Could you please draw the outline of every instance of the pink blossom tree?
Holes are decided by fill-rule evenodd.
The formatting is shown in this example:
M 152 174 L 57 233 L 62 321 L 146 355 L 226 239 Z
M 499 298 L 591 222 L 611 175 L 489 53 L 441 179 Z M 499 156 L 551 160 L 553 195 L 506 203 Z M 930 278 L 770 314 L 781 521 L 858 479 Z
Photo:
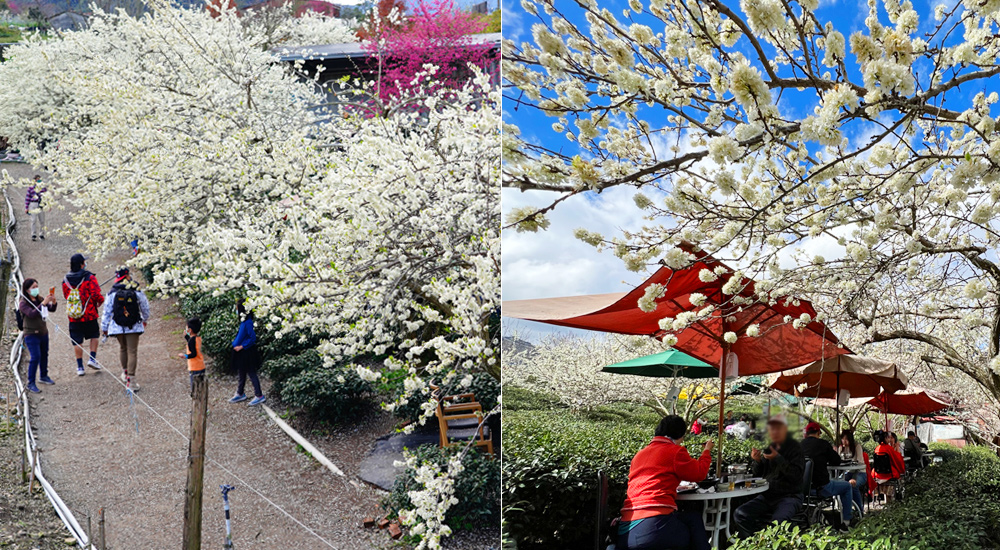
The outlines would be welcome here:
M 488 45 L 476 42 L 473 36 L 484 31 L 489 21 L 475 14 L 462 11 L 450 0 L 419 0 L 412 10 L 412 14 L 399 21 L 388 21 L 383 25 L 376 25 L 363 36 L 363 46 L 377 61 L 376 73 L 378 98 L 385 104 L 398 97 L 404 96 L 415 86 L 414 79 L 427 72 L 426 65 L 436 66 L 430 85 L 434 90 L 460 88 L 469 78 L 469 66 L 473 65 L 485 70 L 496 67 L 496 57 Z M 421 88 L 426 91 L 428 87 L 426 82 Z

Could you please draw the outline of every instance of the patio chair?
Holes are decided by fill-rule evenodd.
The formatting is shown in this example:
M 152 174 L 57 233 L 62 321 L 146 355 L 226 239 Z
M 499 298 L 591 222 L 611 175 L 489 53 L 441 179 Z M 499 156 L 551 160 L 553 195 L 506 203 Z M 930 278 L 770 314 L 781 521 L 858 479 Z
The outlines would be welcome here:
M 438 418 L 441 448 L 448 447 L 454 444 L 471 442 L 477 447 L 485 450 L 488 454 L 493 455 L 493 440 L 488 428 L 483 421 L 484 416 L 482 406 L 476 402 L 446 404 L 455 396 L 446 396 L 438 399 L 436 414 Z
M 798 514 L 794 517 L 792 523 L 797 524 L 803 527 L 809 527 L 816 524 L 823 524 L 823 517 L 821 509 L 818 505 L 817 498 L 812 495 L 812 477 L 814 469 L 814 464 L 812 460 L 806 458 L 804 466 L 801 492 L 803 499 L 803 504 L 801 509 Z
M 812 460 L 806 460 L 804 471 L 804 476 L 803 485 L 805 489 L 803 503 L 803 509 L 805 510 L 808 523 L 807 526 L 818 525 L 834 525 L 830 518 L 831 514 L 828 512 L 836 510 L 835 498 L 829 497 L 822 497 L 817 494 L 818 488 L 812 486 L 812 477 L 816 466 Z
M 609 539 L 613 532 L 613 525 L 608 519 L 609 482 L 607 474 L 602 470 L 597 471 L 598 485 L 596 509 L 595 513 L 596 517 L 594 550 L 605 550 L 612 543 Z
M 902 485 L 901 480 L 897 477 L 891 477 L 888 479 L 880 479 L 875 476 L 875 487 L 873 487 L 873 494 L 877 496 L 882 495 L 887 502 L 895 498 L 902 498 Z M 885 476 L 893 476 L 892 465 L 890 456 L 885 453 L 876 453 L 872 460 L 872 468 L 875 474 Z

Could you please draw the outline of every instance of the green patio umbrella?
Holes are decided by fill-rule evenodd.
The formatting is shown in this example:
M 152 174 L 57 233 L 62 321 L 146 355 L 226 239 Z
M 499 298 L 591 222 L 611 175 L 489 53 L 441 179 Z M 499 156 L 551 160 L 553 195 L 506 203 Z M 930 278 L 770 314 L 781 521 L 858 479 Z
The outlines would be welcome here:
M 602 372 L 651 377 L 659 377 L 699 379 L 716 378 L 719 374 L 718 369 L 704 362 L 679 351 L 672 349 L 666 351 L 613 364 L 602 368 Z

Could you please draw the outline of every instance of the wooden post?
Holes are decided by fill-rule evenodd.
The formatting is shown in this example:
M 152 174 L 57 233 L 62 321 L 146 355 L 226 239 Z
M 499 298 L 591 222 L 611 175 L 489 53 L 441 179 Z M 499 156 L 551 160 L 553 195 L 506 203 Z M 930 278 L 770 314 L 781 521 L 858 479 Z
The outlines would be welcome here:
M 194 377 L 193 385 L 191 422 L 188 461 L 187 484 L 185 499 L 184 517 L 183 550 L 201 550 L 202 499 L 208 392 L 206 376 L 202 375 Z
M 25 449 L 22 444 L 21 451 L 21 473 L 22 483 L 26 483 L 28 481 L 27 476 L 27 461 Z
M 92 528 L 91 516 L 88 512 L 87 519 L 87 537 L 89 548 L 93 549 L 94 542 Z
M 105 515 L 104 508 L 100 508 L 99 512 L 98 525 L 98 550 L 106 550 L 105 529 Z

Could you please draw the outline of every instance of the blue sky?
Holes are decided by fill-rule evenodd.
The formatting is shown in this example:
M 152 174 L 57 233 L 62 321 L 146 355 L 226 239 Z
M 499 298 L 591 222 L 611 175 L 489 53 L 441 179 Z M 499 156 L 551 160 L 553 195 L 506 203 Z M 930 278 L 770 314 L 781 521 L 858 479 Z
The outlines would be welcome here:
M 590 194 L 569 199 L 548 216 L 552 224 L 547 231 L 536 233 L 517 233 L 509 229 L 503 233 L 503 299 L 510 300 L 625 291 L 642 282 L 649 273 L 631 273 L 624 269 L 622 262 L 609 253 L 601 253 L 571 236 L 575 228 L 584 227 L 610 235 L 641 227 L 644 221 L 632 201 L 633 191 L 629 189 L 612 189 L 600 195 Z M 505 120 L 518 126 L 526 140 L 555 147 L 562 143 L 563 153 L 576 154 L 575 145 L 551 130 L 552 119 L 534 110 L 505 101 L 504 108 Z M 864 20 L 868 13 L 867 0 L 821 0 L 816 15 L 821 22 L 829 21 L 848 38 L 854 31 L 865 30 Z M 540 19 L 525 12 L 517 1 L 503 2 L 503 35 L 516 42 L 531 41 L 531 26 Z M 813 92 L 786 93 L 777 104 L 783 115 L 797 118 L 810 113 L 817 102 Z M 503 213 L 520 206 L 549 204 L 555 196 L 550 194 L 503 189 Z M 962 111 L 976 93 L 1000 89 L 994 78 L 986 89 L 980 81 L 964 86 L 948 95 L 946 106 Z M 938 3 L 953 7 L 957 0 L 913 0 L 914 8 L 920 15 L 920 36 L 935 25 L 934 10 Z M 549 332 L 568 332 L 569 329 L 505 319 L 505 329 L 529 333 L 534 337 Z M 845 129 L 845 135 L 852 143 L 865 144 L 872 134 L 873 127 L 857 125 Z M 587 26 L 574 2 L 567 1 L 556 4 L 583 28 Z M 614 0 L 600 2 L 619 17 L 628 6 L 626 1 Z M 848 67 L 852 69 L 851 81 L 862 82 L 852 54 L 848 53 Z M 824 249 L 824 243 L 818 242 L 816 251 L 829 259 L 839 256 L 837 251 Z M 927 62 L 921 60 L 915 65 L 919 81 L 930 70 Z M 881 21 L 890 24 L 882 6 L 882 0 L 878 0 Z M 736 48 L 749 49 L 749 41 L 745 37 L 737 43 Z M 663 27 L 637 16 L 637 21 L 649 24 L 655 31 Z M 739 11 L 738 1 L 728 0 L 727 4 Z M 663 117 L 660 113 L 650 112 L 649 117 Z

